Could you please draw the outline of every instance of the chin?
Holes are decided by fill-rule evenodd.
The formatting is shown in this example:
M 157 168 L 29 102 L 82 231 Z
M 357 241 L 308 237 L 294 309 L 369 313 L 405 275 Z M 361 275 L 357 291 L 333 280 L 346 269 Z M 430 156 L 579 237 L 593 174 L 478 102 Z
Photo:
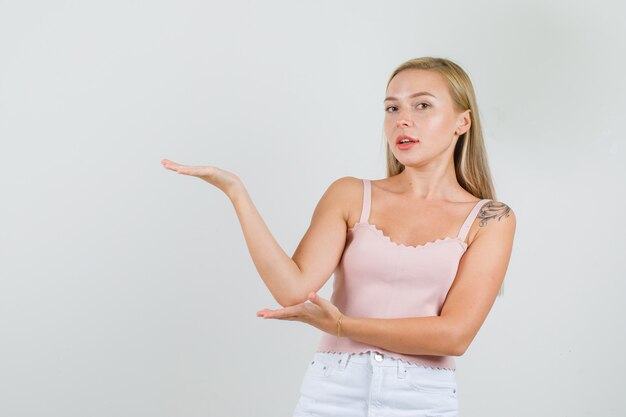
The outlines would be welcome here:
M 406 160 L 407 159 L 401 160 L 396 158 L 400 164 L 401 164 L 405 167 L 422 167 L 425 161 L 421 159 L 415 158 L 416 159 Z

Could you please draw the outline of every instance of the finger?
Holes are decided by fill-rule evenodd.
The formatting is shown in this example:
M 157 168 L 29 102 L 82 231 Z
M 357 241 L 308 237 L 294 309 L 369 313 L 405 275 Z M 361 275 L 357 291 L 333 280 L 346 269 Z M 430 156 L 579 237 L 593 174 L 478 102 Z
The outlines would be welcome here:
M 164 160 L 161 160 L 162 165 L 168 169 L 173 168 L 179 165 L 173 161 L 166 159 L 162 159 Z
M 197 176 L 201 175 L 206 174 L 206 167 L 190 166 L 182 166 L 178 169 L 178 173 L 193 176 Z
M 173 165 L 164 166 L 166 167 L 166 168 L 176 172 L 179 174 L 195 176 L 199 175 L 198 167 L 188 166 L 177 164 Z
M 299 318 L 294 316 L 290 316 L 286 317 L 263 317 L 264 319 L 268 319 L 272 320 L 272 319 L 276 320 L 280 320 L 299 321 L 303 321 Z
M 315 304 L 321 307 L 323 306 L 324 302 L 324 301 L 317 293 L 313 292 L 309 293 L 308 299 Z
M 163 159 L 161 162 L 163 166 L 167 169 L 178 172 L 180 170 L 186 168 L 186 166 L 182 165 L 166 159 Z
M 256 313 L 257 316 L 265 318 L 269 318 L 268 316 L 272 313 L 279 311 L 280 310 L 275 310 L 267 309 L 268 308 L 261 310 Z
M 175 170 L 180 174 L 198 177 L 210 177 L 214 172 L 213 167 L 209 166 L 193 166 L 177 165 Z
M 298 317 L 302 310 L 302 305 L 300 304 L 298 305 L 292 306 L 276 310 L 265 312 L 264 315 L 265 318 L 279 318 L 294 317 Z

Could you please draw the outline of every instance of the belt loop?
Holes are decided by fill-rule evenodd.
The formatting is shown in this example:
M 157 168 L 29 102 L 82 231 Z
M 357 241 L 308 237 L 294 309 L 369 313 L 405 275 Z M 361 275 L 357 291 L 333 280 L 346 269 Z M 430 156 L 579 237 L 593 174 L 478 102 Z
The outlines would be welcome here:
M 402 379 L 406 377 L 406 375 L 407 371 L 404 363 L 402 360 L 398 359 L 397 362 L 398 366 L 397 370 L 397 374 L 398 378 Z
M 338 361 L 337 368 L 339 371 L 343 371 L 347 365 L 348 359 L 349 361 L 350 353 L 348 352 L 343 352 Z

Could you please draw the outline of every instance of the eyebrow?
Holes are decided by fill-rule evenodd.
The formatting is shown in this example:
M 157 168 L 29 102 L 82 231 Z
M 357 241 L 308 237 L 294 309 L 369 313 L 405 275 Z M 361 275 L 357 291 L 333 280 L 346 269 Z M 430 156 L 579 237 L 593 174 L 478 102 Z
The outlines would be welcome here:
M 433 97 L 433 98 L 437 98 L 437 97 L 430 93 L 425 91 L 421 92 L 418 92 L 413 94 L 408 97 L 411 98 L 412 98 L 423 95 L 427 95 Z M 389 96 L 390 97 L 386 97 L 384 101 L 395 100 L 399 100 L 395 97 Z

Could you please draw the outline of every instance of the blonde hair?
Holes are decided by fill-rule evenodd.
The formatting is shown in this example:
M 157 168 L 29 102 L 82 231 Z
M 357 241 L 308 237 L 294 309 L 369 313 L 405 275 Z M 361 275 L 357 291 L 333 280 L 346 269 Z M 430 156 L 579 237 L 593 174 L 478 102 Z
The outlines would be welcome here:
M 462 112 L 469 109 L 471 122 L 470 129 L 458 138 L 453 155 L 456 177 L 459 185 L 477 198 L 495 200 L 495 191 L 492 180 L 481 126 L 475 94 L 470 78 L 460 66 L 449 59 L 432 57 L 420 57 L 406 61 L 395 69 L 388 80 L 387 87 L 395 76 L 403 70 L 415 69 L 435 71 L 443 76 L 447 83 L 449 93 L 452 98 L 456 112 Z M 405 167 L 394 156 L 386 139 L 387 178 L 401 173 Z M 498 292 L 498 296 L 503 294 L 504 282 Z

